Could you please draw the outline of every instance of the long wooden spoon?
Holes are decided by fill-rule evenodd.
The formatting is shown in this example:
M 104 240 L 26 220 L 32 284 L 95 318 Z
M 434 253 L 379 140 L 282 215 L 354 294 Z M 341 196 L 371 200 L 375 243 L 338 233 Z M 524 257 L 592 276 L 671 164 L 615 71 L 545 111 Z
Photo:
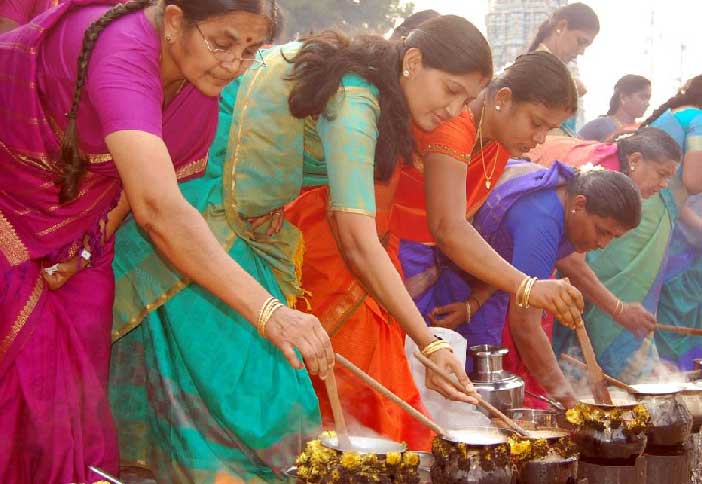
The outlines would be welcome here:
M 604 373 L 603 374 L 605 380 L 614 386 L 626 391 L 631 394 L 638 393 L 631 386 Z M 574 365 L 582 369 L 587 369 L 587 365 L 584 363 L 568 354 L 562 353 L 561 358 L 565 361 Z
M 345 367 L 353 373 L 366 384 L 384 396 L 397 404 L 397 405 L 423 425 L 438 434 L 443 436 L 447 435 L 445 430 L 437 424 L 396 395 L 355 365 L 337 352 L 336 359 L 341 365 Z
M 672 325 L 656 324 L 655 329 L 659 331 L 663 331 L 686 335 L 702 336 L 702 329 L 698 328 L 689 328 Z
M 450 384 L 458 391 L 476 399 L 479 405 L 495 417 L 501 420 L 510 428 L 519 434 L 525 437 L 530 437 L 528 431 L 523 428 L 487 401 L 477 392 L 470 392 L 456 381 L 428 358 L 416 350 L 414 354 L 417 359 L 421 362 L 429 369 L 433 371 Z
M 327 393 L 330 403 L 335 424 L 338 443 L 341 449 L 349 450 L 353 447 L 349 436 L 339 396 L 334 371 L 333 367 L 324 381 L 325 383 Z
M 607 387 L 603 372 L 596 359 L 595 353 L 583 321 L 581 319 L 575 331 L 582 350 L 587 368 L 587 377 L 596 404 L 603 404 L 612 405 L 612 400 Z

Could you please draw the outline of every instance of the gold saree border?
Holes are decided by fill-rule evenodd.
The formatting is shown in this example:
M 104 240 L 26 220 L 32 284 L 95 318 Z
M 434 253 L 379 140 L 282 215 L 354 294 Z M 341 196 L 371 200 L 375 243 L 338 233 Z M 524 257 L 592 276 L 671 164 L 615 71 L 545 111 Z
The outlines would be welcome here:
M 166 303 L 184 289 L 192 282 L 187 277 L 183 277 L 150 302 L 146 304 L 132 317 L 123 325 L 119 328 L 113 330 L 111 335 L 113 344 L 141 324 L 148 314 Z M 223 247 L 228 253 L 238 238 L 238 234 L 232 233 L 226 240 Z M 207 219 L 206 213 L 202 215 Z
M 208 160 L 208 154 L 202 158 L 193 161 L 181 167 L 176 170 L 176 176 L 178 180 L 186 178 L 202 172 L 206 169 Z
M 11 344 L 12 344 L 34 310 L 44 289 L 44 280 L 40 273 L 38 275 L 34 287 L 24 306 L 17 316 L 8 333 L 0 344 L 0 359 L 4 356 Z
M 0 208 L 0 250 L 12 267 L 29 260 L 29 253 L 23 242 L 19 237 L 13 225 L 9 222 Z
M 110 186 L 103 191 L 93 202 L 91 205 L 78 214 L 67 218 L 58 223 L 43 230 L 37 233 L 38 236 L 43 237 L 52 233 L 68 225 L 81 218 L 89 212 L 104 199 L 111 190 L 112 186 Z

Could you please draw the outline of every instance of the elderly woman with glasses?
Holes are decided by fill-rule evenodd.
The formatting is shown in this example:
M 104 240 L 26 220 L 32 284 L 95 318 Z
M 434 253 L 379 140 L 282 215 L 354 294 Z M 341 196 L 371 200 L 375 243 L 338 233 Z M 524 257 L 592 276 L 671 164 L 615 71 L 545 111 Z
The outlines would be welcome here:
M 0 51 L 0 305 L 0 482 L 44 483 L 91 482 L 99 478 L 87 469 L 93 465 L 116 475 L 119 469 L 117 438 L 107 398 L 114 284 L 112 268 L 114 230 L 130 205 L 137 223 L 174 267 L 240 313 L 252 326 L 262 313 L 269 319 L 265 344 L 290 352 L 300 346 L 313 371 L 325 372 L 332 357 L 327 337 L 316 318 L 285 308 L 273 308 L 265 303 L 272 295 L 227 255 L 203 218 L 181 195 L 177 182 L 204 173 L 207 149 L 215 133 L 218 97 L 224 86 L 250 66 L 255 52 L 275 31 L 274 7 L 262 0 L 165 0 L 157 3 L 141 0 L 116 5 L 98 0 L 69 0 L 27 24 L 1 36 Z M 224 449 L 235 448 L 239 435 L 217 435 L 217 443 Z M 188 412 L 171 412 L 167 418 L 178 418 Z M 198 401 L 187 410 L 197 413 Z

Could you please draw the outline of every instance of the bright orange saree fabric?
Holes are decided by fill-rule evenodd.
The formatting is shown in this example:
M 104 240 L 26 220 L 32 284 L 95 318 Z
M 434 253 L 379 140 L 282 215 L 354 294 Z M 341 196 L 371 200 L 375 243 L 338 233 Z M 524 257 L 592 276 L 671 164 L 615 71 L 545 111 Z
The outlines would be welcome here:
M 483 203 L 503 172 L 509 157 L 507 151 L 499 144 L 495 142 L 486 143 L 483 150 L 473 153 L 475 145 L 478 141 L 477 128 L 470 112 L 464 111 L 461 115 L 444 123 L 432 132 L 424 132 L 415 127 L 414 134 L 418 154 L 412 165 L 403 167 L 391 213 L 390 230 L 392 234 L 400 239 L 423 243 L 433 243 L 434 239 L 429 230 L 426 215 L 426 206 L 424 192 L 424 165 L 423 158 L 429 154 L 443 154 L 464 162 L 469 166 L 466 179 L 467 215 L 470 219 Z
M 302 269 L 302 287 L 309 293 L 307 300 L 299 299 L 298 309 L 314 313 L 321 321 L 329 334 L 335 351 L 344 356 L 414 407 L 425 413 L 418 390 L 411 375 L 404 351 L 405 333 L 396 321 L 368 295 L 360 283 L 347 267 L 337 247 L 333 212 L 328 212 L 328 187 L 309 189 L 286 208 L 286 218 L 303 232 L 305 243 L 305 254 Z M 433 435 L 415 421 L 396 405 L 365 385 L 346 369 L 337 364 L 335 372 L 340 397 L 350 431 L 356 433 L 359 425 L 393 440 L 406 442 L 412 450 L 430 450 Z M 377 184 L 376 188 L 377 222 L 380 239 L 387 231 L 387 222 L 393 186 Z M 313 376 L 313 384 L 319 398 L 324 428 L 333 428 L 332 412 L 323 382 Z M 393 260 L 397 268 L 400 262 Z

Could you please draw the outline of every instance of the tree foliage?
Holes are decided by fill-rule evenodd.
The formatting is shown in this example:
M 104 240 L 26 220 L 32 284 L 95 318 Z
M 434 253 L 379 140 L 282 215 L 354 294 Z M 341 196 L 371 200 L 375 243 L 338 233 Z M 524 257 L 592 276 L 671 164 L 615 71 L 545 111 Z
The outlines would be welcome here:
M 396 20 L 404 18 L 412 13 L 414 9 L 413 3 L 400 0 L 279 0 L 285 19 L 284 23 L 283 40 L 329 28 L 337 28 L 349 34 L 364 33 L 373 33 L 384 34 L 394 27 Z

